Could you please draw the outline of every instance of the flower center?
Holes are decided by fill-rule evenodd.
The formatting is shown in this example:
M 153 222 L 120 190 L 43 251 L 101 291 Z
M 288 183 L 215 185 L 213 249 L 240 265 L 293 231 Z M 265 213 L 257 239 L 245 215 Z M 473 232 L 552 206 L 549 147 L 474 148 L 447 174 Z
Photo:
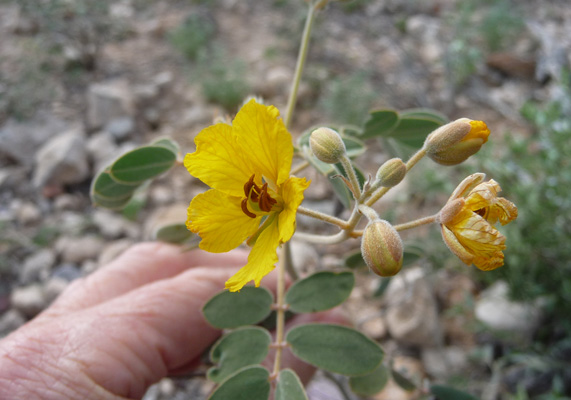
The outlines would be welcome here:
M 261 211 L 267 212 L 271 211 L 273 205 L 277 203 L 275 199 L 271 197 L 268 191 L 268 184 L 264 183 L 260 188 L 254 181 L 255 175 L 252 175 L 248 181 L 244 184 L 244 190 L 246 198 L 242 199 L 241 205 L 242 211 L 248 216 L 252 218 L 256 218 L 256 215 L 248 209 L 248 202 L 255 209 L 259 209 Z

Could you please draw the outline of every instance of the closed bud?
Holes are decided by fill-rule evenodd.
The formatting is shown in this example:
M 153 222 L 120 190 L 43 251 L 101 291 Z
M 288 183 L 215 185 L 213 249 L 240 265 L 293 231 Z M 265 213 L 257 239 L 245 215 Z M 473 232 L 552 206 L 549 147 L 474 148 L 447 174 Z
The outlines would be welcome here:
M 403 259 L 403 245 L 400 236 L 391 224 L 384 220 L 378 219 L 370 222 L 366 227 L 363 234 L 361 246 L 361 253 L 366 263 L 375 274 L 385 277 L 392 276 L 398 273 L 402 267 Z
M 437 129 L 428 135 L 424 144 L 424 148 L 427 154 L 431 159 L 439 164 L 446 165 L 456 165 L 461 163 L 474 154 L 479 151 L 482 145 L 487 142 L 490 132 L 485 123 L 481 121 L 476 121 L 465 118 L 461 118 Z
M 401 182 L 406 175 L 407 169 L 405 163 L 399 158 L 394 158 L 385 162 L 378 170 L 376 176 L 379 185 L 386 187 L 391 187 L 395 186 Z
M 448 202 L 441 210 L 438 215 L 438 222 L 442 224 L 447 224 L 452 221 L 454 217 L 460 213 L 464 207 L 466 201 L 462 198 L 458 198 Z
M 346 147 L 339 134 L 335 131 L 329 128 L 321 127 L 312 132 L 310 138 L 310 147 L 315 156 L 321 161 L 330 164 L 334 164 L 340 162 L 341 158 L 346 154 Z

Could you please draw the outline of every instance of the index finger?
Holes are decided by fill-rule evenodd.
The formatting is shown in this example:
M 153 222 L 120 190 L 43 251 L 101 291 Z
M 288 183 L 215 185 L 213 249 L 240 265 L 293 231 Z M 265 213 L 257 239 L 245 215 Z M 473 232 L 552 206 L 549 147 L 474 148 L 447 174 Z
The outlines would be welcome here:
M 243 266 L 247 261 L 247 253 L 239 250 L 221 254 L 212 254 L 199 250 L 183 251 L 181 247 L 157 242 L 150 242 L 136 245 L 129 249 L 115 260 L 89 276 L 73 282 L 47 311 L 45 314 L 56 314 L 88 308 L 124 294 L 152 282 L 173 277 L 190 268 L 201 266 L 215 266 L 232 268 Z

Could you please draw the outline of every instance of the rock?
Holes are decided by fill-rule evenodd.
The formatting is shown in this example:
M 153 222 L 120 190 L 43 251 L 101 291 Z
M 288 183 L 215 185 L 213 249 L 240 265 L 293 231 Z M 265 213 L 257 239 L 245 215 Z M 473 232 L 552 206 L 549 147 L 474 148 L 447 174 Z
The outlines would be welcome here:
M 28 172 L 26 167 L 2 167 L 0 170 L 0 189 L 4 190 L 5 189 L 14 192 L 17 188 L 21 189 L 22 183 L 28 181 Z
M 135 129 L 135 120 L 131 117 L 119 117 L 121 118 L 116 118 L 110 121 L 105 125 L 104 130 L 110 134 L 117 142 L 123 141 L 131 137 Z
M 68 235 L 79 235 L 85 228 L 88 222 L 84 214 L 72 211 L 65 211 L 60 214 L 58 220 L 58 227 L 62 233 L 63 231 Z
M 11 309 L 6 312 L 0 316 L 0 338 L 6 335 L 15 330 L 24 324 L 26 320 L 20 312 L 15 309 Z
M 61 256 L 63 262 L 79 264 L 88 259 L 96 259 L 103 249 L 104 243 L 101 239 L 92 235 L 75 238 L 77 237 L 63 236 L 58 239 L 55 246 L 56 250 Z
M 89 174 L 89 167 L 87 162 L 86 145 L 83 133 L 77 129 L 71 129 L 55 137 L 47 142 L 37 153 L 35 159 L 36 163 L 34 173 L 33 182 L 36 187 L 42 187 L 48 185 L 62 185 L 78 183 L 82 182 L 88 178 Z
M 117 152 L 117 146 L 110 133 L 106 131 L 101 131 L 91 135 L 87 142 L 86 149 L 88 154 L 95 166 L 95 171 L 98 172 L 111 163 L 113 155 Z
M 59 118 L 49 113 L 40 112 L 30 120 L 23 122 L 18 121 L 14 119 L 9 119 L 0 129 L 0 155 L 6 156 L 24 166 L 31 167 L 34 162 L 33 154 L 50 139 L 66 129 L 66 123 Z
M 34 203 L 28 202 L 21 202 L 15 211 L 16 218 L 19 223 L 23 225 L 28 225 L 36 223 L 40 221 L 42 215 L 40 210 Z
M 457 376 L 463 372 L 469 366 L 467 352 L 458 346 L 451 346 L 440 349 L 438 348 L 426 348 L 422 349 L 421 356 L 425 371 L 434 378 L 440 380 L 445 380 L 452 376 Z
M 54 209 L 57 211 L 75 210 L 79 210 L 83 204 L 82 198 L 76 195 L 64 193 L 54 198 Z
M 176 203 L 169 206 L 163 207 L 156 209 L 146 221 L 143 230 L 145 239 L 153 239 L 157 230 L 164 226 L 172 224 L 182 223 L 186 222 L 188 203 Z
M 163 206 L 173 202 L 174 200 L 174 195 L 172 187 L 165 185 L 154 185 L 151 189 L 149 194 L 150 200 L 154 205 Z
M 87 122 L 89 129 L 95 129 L 100 128 L 114 119 L 124 117 L 132 117 L 134 114 L 134 103 L 132 94 L 130 90 L 128 82 L 124 80 L 112 80 L 90 85 L 87 95 Z
M 384 338 L 387 333 L 387 327 L 386 323 L 381 315 L 377 315 L 375 316 L 371 316 L 367 319 L 361 324 L 360 329 L 365 335 L 373 339 L 378 340 Z
M 72 264 L 63 264 L 54 269 L 52 274 L 52 278 L 59 279 L 63 280 L 67 282 L 70 282 L 81 277 L 82 275 L 81 271 L 77 267 L 76 265 Z
M 24 260 L 21 270 L 19 272 L 19 279 L 21 283 L 25 285 L 46 280 L 48 278 L 50 271 L 56 260 L 56 256 L 54 251 L 50 249 L 44 249 L 35 253 Z
M 46 304 L 47 305 L 51 304 L 65 289 L 68 286 L 69 282 L 68 280 L 56 277 L 51 277 L 46 283 L 43 289 L 44 291 L 44 296 Z
M 410 268 L 399 275 L 406 281 L 406 285 L 403 283 L 394 285 L 392 281 L 384 297 L 388 300 L 388 308 L 386 316 L 387 327 L 391 336 L 397 341 L 405 344 L 423 347 L 434 346 L 442 342 L 442 334 L 439 323 L 435 299 L 430 287 L 423 277 L 422 268 Z
M 11 303 L 13 308 L 29 318 L 32 318 L 42 311 L 47 305 L 42 286 L 38 284 L 34 284 L 17 288 L 11 293 Z
M 139 229 L 137 225 L 118 214 L 104 209 L 96 209 L 93 214 L 93 223 L 99 230 L 104 237 L 108 239 L 116 239 L 122 236 L 131 236 L 133 232 L 137 233 Z
M 293 265 L 295 265 L 298 271 L 302 273 L 307 273 L 310 271 L 315 271 L 319 264 L 319 255 L 313 246 L 307 243 L 295 240 L 290 241 L 292 260 Z
M 127 239 L 121 239 L 107 244 L 102 251 L 98 259 L 98 262 L 100 266 L 104 265 L 108 263 L 116 258 L 135 243 L 134 241 Z
M 508 297 L 508 293 L 509 289 L 507 283 L 503 281 L 498 281 L 481 293 L 480 297 L 477 301 L 475 307 L 475 312 L 476 318 L 488 326 L 492 330 L 509 333 L 523 339 L 530 338 L 539 326 L 543 316 L 543 312 L 540 306 L 540 302 L 530 303 L 523 303 L 511 301 Z

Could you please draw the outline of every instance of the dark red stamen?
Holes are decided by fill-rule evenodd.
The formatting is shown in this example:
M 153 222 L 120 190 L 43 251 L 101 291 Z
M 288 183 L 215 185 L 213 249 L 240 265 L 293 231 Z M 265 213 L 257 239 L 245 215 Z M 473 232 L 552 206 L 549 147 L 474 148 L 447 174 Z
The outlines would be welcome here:
M 256 218 L 256 215 L 249 211 L 247 205 L 248 203 L 248 199 L 246 198 L 242 200 L 241 205 L 242 211 L 248 216 L 252 218 Z

